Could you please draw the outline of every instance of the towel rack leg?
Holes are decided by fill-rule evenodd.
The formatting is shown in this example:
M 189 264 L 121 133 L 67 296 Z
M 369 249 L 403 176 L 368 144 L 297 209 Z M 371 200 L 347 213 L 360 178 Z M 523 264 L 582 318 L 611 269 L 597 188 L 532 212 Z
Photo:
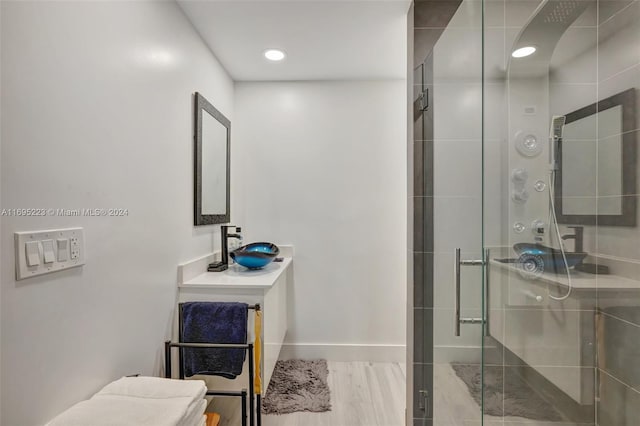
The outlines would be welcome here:
M 249 405 L 250 409 L 249 418 L 250 426 L 255 426 L 255 413 L 254 396 L 255 392 L 254 387 L 254 359 L 253 344 L 249 344 L 248 351 L 248 358 L 249 380 Z
M 241 416 L 242 426 L 247 426 L 247 392 L 246 390 L 242 390 L 241 401 Z
M 165 378 L 171 378 L 171 341 L 165 341 Z
M 257 426 L 261 426 L 261 395 L 259 392 L 256 396 L 256 412 Z

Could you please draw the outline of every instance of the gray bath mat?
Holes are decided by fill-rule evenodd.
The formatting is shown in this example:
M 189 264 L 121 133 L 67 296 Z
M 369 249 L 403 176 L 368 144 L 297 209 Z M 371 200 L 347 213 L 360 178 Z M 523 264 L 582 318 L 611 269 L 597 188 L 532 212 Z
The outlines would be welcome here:
M 502 367 L 497 366 L 493 367 L 485 367 L 484 384 L 484 414 L 501 417 L 506 416 L 513 416 L 546 421 L 561 421 L 562 417 L 553 406 L 543 399 L 524 381 L 516 374 L 508 374 L 505 380 Z M 472 365 L 452 364 L 455 373 L 467 386 L 472 396 L 480 407 L 482 401 L 482 379 L 480 365 Z
M 267 414 L 284 414 L 302 411 L 317 412 L 325 412 L 331 410 L 330 391 L 327 383 L 328 369 L 326 360 L 296 360 L 277 361 L 274 371 L 267 389 L 266 395 L 262 403 L 262 413 Z

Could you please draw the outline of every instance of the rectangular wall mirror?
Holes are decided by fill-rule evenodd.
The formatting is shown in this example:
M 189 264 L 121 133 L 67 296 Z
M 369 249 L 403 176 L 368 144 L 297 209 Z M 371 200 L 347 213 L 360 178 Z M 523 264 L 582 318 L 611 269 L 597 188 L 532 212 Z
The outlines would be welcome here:
M 230 121 L 199 93 L 195 92 L 195 110 L 194 185 L 194 209 L 196 226 L 225 223 L 230 222 Z
M 613 226 L 636 226 L 636 192 L 637 162 L 637 142 L 635 132 L 635 89 L 630 89 L 565 115 L 566 119 L 557 153 L 559 167 L 555 187 L 556 212 L 559 223 Z

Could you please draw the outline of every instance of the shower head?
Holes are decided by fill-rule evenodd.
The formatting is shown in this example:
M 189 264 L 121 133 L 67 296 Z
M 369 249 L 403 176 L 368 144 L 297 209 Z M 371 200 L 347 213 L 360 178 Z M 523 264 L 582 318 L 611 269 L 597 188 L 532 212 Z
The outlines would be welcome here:
M 509 72 L 511 77 L 527 77 L 547 75 L 554 51 L 560 40 L 570 26 L 591 6 L 595 5 L 595 0 L 542 0 L 527 23 L 523 28 L 512 46 L 512 52 L 524 47 L 536 47 L 535 55 L 513 58 L 509 59 Z
M 566 116 L 553 116 L 552 118 L 550 132 L 550 139 L 562 139 L 562 133 L 566 120 Z
M 580 2 L 575 0 L 561 0 L 557 1 L 549 2 L 546 7 L 542 10 L 543 15 L 542 15 L 544 23 L 565 24 L 571 24 L 584 9 L 581 6 Z
M 566 120 L 566 116 L 553 116 L 551 121 L 549 141 L 550 145 L 549 154 L 549 160 L 550 166 L 552 171 L 556 171 L 559 169 L 559 165 L 557 162 L 557 156 L 560 142 L 562 138 L 563 128 L 565 124 Z

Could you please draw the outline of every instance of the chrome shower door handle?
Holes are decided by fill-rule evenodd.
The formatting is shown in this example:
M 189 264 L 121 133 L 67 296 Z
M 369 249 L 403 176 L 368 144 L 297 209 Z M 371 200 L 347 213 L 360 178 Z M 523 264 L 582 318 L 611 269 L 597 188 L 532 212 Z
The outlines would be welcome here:
M 461 249 L 456 247 L 455 252 L 455 262 L 454 266 L 455 282 L 455 304 L 454 309 L 455 313 L 454 324 L 454 336 L 460 336 L 460 332 L 461 306 L 460 296 L 461 268 Z
M 490 282 L 489 271 L 490 249 L 484 249 L 484 259 L 483 266 L 484 269 L 483 282 L 483 336 L 487 338 L 490 334 L 489 329 L 489 317 L 490 301 L 489 284 Z
M 461 317 L 461 292 L 460 288 L 461 284 L 461 266 L 483 266 L 486 268 L 488 260 L 488 252 L 486 252 L 486 259 L 474 260 L 461 260 L 461 248 L 455 248 L 455 262 L 454 266 L 455 284 L 454 293 L 455 291 L 454 322 L 454 336 L 459 337 L 460 335 L 461 324 L 486 324 L 488 322 L 483 318 Z M 485 274 L 483 281 L 485 281 L 488 277 L 486 269 L 482 272 Z M 486 287 L 487 289 L 489 284 L 485 283 L 485 288 L 482 292 L 486 292 Z M 483 297 L 486 304 L 486 297 Z M 486 326 L 484 332 L 487 333 Z

